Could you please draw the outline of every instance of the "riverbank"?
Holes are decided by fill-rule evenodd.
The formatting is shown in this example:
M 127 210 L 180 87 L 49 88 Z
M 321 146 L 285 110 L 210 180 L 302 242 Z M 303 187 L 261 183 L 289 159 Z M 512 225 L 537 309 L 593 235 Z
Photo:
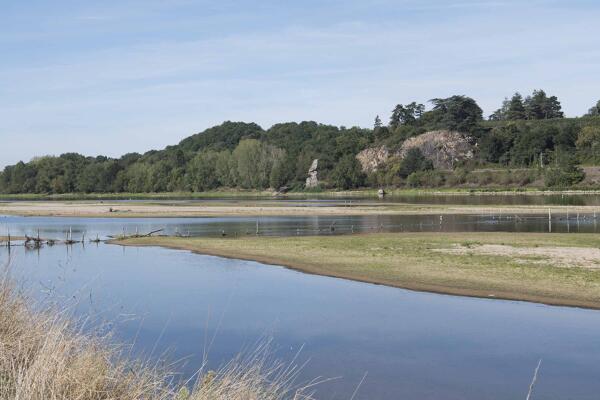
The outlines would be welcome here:
M 549 304 L 600 309 L 600 236 L 589 234 L 472 233 L 392 233 L 337 236 L 294 237 L 191 238 L 156 237 L 131 239 L 111 242 L 129 246 L 158 246 L 192 251 L 203 254 L 242 259 L 283 266 L 303 272 L 421 291 L 476 297 L 521 300 Z
M 0 399 L 15 399 L 42 400 L 50 399 L 118 400 L 183 400 L 312 399 L 303 391 L 311 391 L 310 386 L 305 387 L 293 383 L 299 370 L 269 362 L 268 341 L 249 354 L 236 358 L 217 371 L 207 371 L 200 365 L 197 381 L 190 390 L 186 383 L 178 384 L 176 366 L 165 360 L 147 362 L 131 359 L 131 353 L 128 348 L 115 345 L 110 336 L 101 336 L 90 333 L 87 320 L 85 329 L 67 317 L 71 312 L 50 307 L 41 308 L 34 305 L 8 277 L 5 271 L 0 278 Z
M 13 201 L 0 203 L 0 215 L 83 217 L 104 217 L 108 218 L 121 217 L 135 218 L 144 217 L 211 217 L 234 216 L 332 216 L 399 215 L 447 215 L 452 214 L 468 215 L 490 214 L 499 215 L 546 215 L 550 212 L 554 214 L 600 214 L 600 206 L 593 206 L 491 205 L 449 205 L 397 203 L 382 201 L 366 201 L 362 202 L 344 201 L 331 205 L 324 205 L 317 203 L 298 204 L 263 200 L 246 200 L 232 201 L 214 200 L 205 202 L 149 201 L 126 202 L 104 201 Z
M 27 193 L 23 194 L 0 194 L 0 200 L 7 201 L 40 201 L 44 200 L 59 201 L 100 200 L 166 200 L 217 199 L 221 198 L 236 199 L 268 198 L 277 195 L 273 190 L 257 190 L 227 189 L 202 192 L 170 192 L 148 193 L 80 193 L 46 194 Z M 450 195 L 462 196 L 499 195 L 507 196 L 514 195 L 548 196 L 555 195 L 600 194 L 600 189 L 582 189 L 560 190 L 532 188 L 502 187 L 491 188 L 487 187 L 471 188 L 458 188 L 412 189 L 404 189 L 385 188 L 386 194 L 391 197 L 397 196 Z M 361 189 L 349 190 L 295 191 L 287 192 L 283 197 L 292 199 L 315 198 L 378 198 L 378 189 Z
M 20 236 L 11 236 L 11 242 L 16 241 L 21 241 L 25 240 L 25 238 Z M 0 235 L 0 244 L 5 244 L 5 242 L 8 242 L 8 236 L 4 236 Z

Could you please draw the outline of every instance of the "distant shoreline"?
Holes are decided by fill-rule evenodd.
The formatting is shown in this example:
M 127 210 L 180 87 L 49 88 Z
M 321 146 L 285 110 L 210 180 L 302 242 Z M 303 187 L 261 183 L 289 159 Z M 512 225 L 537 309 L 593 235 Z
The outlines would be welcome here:
M 231 202 L 215 200 L 199 203 L 174 203 L 167 201 L 150 200 L 137 202 L 97 201 L 12 201 L 0 202 L 0 215 L 78 217 L 117 218 L 172 217 L 211 217 L 244 216 L 258 217 L 265 216 L 353 216 L 386 215 L 538 215 L 577 213 L 585 214 L 600 213 L 600 206 L 522 205 L 457 205 L 405 203 L 398 203 L 374 200 L 373 202 L 355 203 L 351 202 L 326 206 L 300 205 L 262 201 L 262 199 L 241 199 Z
M 284 198 L 294 199 L 311 198 L 342 198 L 346 197 L 369 198 L 378 199 L 378 189 L 357 189 L 359 190 L 335 191 L 294 191 L 279 195 L 275 191 L 233 190 L 198 192 L 168 192 L 146 193 L 75 193 L 53 194 L 0 194 L 0 201 L 6 201 L 49 200 L 53 201 L 104 200 L 180 200 L 232 198 Z M 451 195 L 462 196 L 494 196 L 498 195 L 505 196 L 517 195 L 540 196 L 565 195 L 600 195 L 600 189 L 587 189 L 547 190 L 532 188 L 439 188 L 435 189 L 385 189 L 387 197 L 402 196 L 447 196 Z

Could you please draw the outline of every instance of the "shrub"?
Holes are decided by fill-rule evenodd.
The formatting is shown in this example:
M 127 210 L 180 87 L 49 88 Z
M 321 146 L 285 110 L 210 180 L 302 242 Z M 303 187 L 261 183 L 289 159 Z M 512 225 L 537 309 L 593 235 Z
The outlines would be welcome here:
M 438 171 L 430 170 L 428 171 L 424 171 L 414 172 L 408 176 L 406 181 L 408 186 L 413 187 L 438 187 L 443 186 L 445 182 L 444 174 Z
M 584 171 L 577 165 L 575 157 L 569 154 L 565 154 L 555 166 L 548 168 L 545 172 L 545 185 L 548 187 L 569 187 L 582 181 L 585 177 Z
M 336 164 L 329 177 L 332 184 L 337 188 L 343 189 L 345 190 L 359 187 L 364 185 L 365 179 L 365 175 L 362 171 L 361 166 L 357 159 L 352 155 L 346 155 Z
M 576 144 L 581 160 L 588 163 L 596 163 L 600 162 L 600 127 L 596 126 L 584 126 L 580 132 L 577 139 Z
M 401 161 L 398 172 L 401 177 L 407 177 L 415 172 L 429 170 L 433 169 L 433 163 L 422 154 L 421 150 L 415 147 L 408 150 Z

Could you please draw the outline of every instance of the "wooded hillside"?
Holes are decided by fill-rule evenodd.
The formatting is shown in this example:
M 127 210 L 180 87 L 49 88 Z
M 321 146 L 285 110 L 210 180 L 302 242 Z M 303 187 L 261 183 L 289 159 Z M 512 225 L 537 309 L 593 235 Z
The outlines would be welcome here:
M 117 159 L 103 156 L 89 157 L 74 153 L 39 157 L 7 167 L 0 173 L 0 193 L 138 192 L 204 191 L 221 187 L 256 189 L 288 187 L 303 190 L 309 167 L 314 159 L 318 159 L 319 187 L 345 189 L 367 186 L 453 186 L 463 184 L 462 176 L 477 168 L 535 168 L 534 173 L 549 186 L 571 187 L 584 179 L 579 164 L 600 165 L 600 100 L 584 117 L 564 118 L 559 100 L 540 90 L 524 98 L 518 93 L 504 101 L 500 108 L 484 121 L 482 110 L 472 98 L 461 96 L 431 100 L 431 109 L 415 102 L 394 107 L 387 125 L 377 115 L 372 129 L 339 127 L 311 122 L 277 124 L 266 130 L 254 123 L 228 121 L 182 140 L 179 144 L 141 154 L 129 153 Z M 461 146 L 472 146 L 472 157 L 463 158 L 443 168 L 433 159 L 446 143 L 429 145 L 427 153 L 417 145 L 407 151 L 402 150 L 403 143 L 412 138 L 436 130 L 459 133 L 466 142 Z M 363 158 L 384 151 L 386 156 L 374 163 L 377 168 L 363 168 L 356 155 L 366 149 L 376 149 L 362 153 Z

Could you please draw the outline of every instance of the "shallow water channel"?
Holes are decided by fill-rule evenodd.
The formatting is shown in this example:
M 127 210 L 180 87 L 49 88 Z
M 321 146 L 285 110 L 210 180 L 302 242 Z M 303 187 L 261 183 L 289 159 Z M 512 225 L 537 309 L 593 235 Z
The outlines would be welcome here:
M 386 232 L 510 232 L 600 233 L 600 214 L 554 213 L 550 222 L 547 215 L 496 215 L 491 211 L 482 214 L 460 215 L 382 215 L 356 216 L 288 216 L 232 217 L 162 218 L 101 218 L 0 216 L 0 235 L 6 235 L 9 231 L 14 236 L 24 235 L 37 236 L 38 229 L 42 238 L 64 239 L 67 232 L 71 231 L 74 238 L 80 238 L 84 235 L 88 238 L 106 238 L 110 235 L 145 233 L 161 229 L 160 234 L 172 235 L 179 234 L 186 236 L 216 236 L 273 235 L 277 236 L 316 235 Z
M 178 366 L 184 377 L 193 374 L 206 353 L 213 368 L 267 337 L 272 337 L 274 355 L 288 361 L 302 348 L 299 361 L 306 362 L 300 381 L 320 376 L 339 378 L 316 387 L 318 399 L 349 399 L 363 377 L 356 399 L 506 399 L 525 398 L 535 365 L 543 359 L 533 399 L 597 399 L 600 392 L 600 311 L 548 306 L 522 302 L 467 298 L 416 292 L 300 273 L 279 267 L 165 249 L 124 247 L 102 244 L 57 245 L 32 252 L 15 246 L 10 253 L 11 271 L 35 297 L 70 305 L 76 315 L 89 316 L 97 324 L 107 320 L 117 339 L 133 345 L 134 352 L 156 357 L 166 353 L 170 360 L 183 360 Z M 40 233 L 44 237 L 62 238 L 70 228 L 75 236 L 100 237 L 138 230 L 144 232 L 165 227 L 167 233 L 188 231 L 193 235 L 217 235 L 221 232 L 254 232 L 257 218 L 117 219 L 36 218 L 0 217 L 0 236 L 9 228 L 13 235 Z M 498 220 L 488 216 L 446 216 L 440 229 L 439 216 L 414 217 L 354 217 L 328 217 L 260 218 L 259 234 L 296 234 L 298 229 L 326 234 L 339 233 L 343 227 L 381 227 L 386 231 L 402 224 L 403 229 L 546 231 L 548 218 L 528 221 Z M 594 221 L 581 217 L 579 230 L 593 231 Z M 0 262 L 10 259 L 6 248 L 0 248 Z M 561 220 L 557 218 L 555 229 L 560 230 Z M 335 219 L 335 231 L 328 230 Z

